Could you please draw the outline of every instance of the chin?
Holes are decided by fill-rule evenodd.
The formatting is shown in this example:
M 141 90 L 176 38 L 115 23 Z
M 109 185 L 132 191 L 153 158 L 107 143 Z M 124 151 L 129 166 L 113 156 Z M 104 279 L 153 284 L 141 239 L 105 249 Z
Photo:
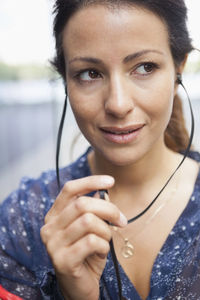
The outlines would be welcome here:
M 140 159 L 135 157 L 131 156 L 133 157 L 119 157 L 115 159 L 113 157 L 110 159 L 110 163 L 111 163 L 116 166 L 121 167 L 127 167 L 136 163 L 136 162 Z
M 141 159 L 143 157 L 144 153 L 140 150 L 139 151 L 135 149 L 125 149 L 121 148 L 123 149 L 114 149 L 106 151 L 101 150 L 103 149 L 97 150 L 97 151 L 100 155 L 102 159 L 103 160 L 110 164 L 114 165 L 112 166 L 124 167 L 129 166 L 135 163 Z

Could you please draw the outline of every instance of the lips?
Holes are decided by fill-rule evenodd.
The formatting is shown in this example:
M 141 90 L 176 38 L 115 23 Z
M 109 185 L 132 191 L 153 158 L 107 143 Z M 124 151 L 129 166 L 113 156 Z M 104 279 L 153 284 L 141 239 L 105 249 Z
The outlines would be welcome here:
M 128 134 L 138 130 L 144 126 L 144 124 L 137 124 L 139 125 L 134 125 L 122 128 L 116 127 L 101 127 L 101 130 L 107 133 L 109 133 L 119 135 Z
M 121 144 L 127 144 L 137 139 L 142 129 L 145 125 L 143 124 L 138 124 L 134 125 L 125 127 L 111 127 L 105 126 L 107 127 L 101 127 L 100 129 L 103 134 L 104 138 L 108 141 L 112 143 Z

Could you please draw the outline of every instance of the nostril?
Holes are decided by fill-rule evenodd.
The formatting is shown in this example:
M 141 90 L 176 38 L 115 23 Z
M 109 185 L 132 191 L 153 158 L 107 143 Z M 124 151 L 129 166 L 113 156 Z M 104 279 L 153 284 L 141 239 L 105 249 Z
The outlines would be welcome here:
M 112 102 L 110 101 L 106 102 L 105 105 L 105 110 L 107 114 L 113 115 L 119 117 L 123 117 L 127 114 L 131 112 L 134 108 L 134 106 L 132 102 L 130 101 L 124 101 L 113 100 Z

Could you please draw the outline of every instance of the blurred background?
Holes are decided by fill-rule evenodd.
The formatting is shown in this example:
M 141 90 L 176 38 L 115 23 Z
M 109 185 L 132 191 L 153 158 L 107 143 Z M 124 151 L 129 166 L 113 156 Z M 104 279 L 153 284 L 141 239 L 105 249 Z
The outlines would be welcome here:
M 54 42 L 52 34 L 52 14 L 53 0 L 0 0 L 0 7 L 0 202 L 15 188 L 16 189 L 22 176 L 37 177 L 44 170 L 55 168 L 55 153 L 57 132 L 64 99 L 64 92 L 62 82 L 58 75 L 51 69 L 49 61 L 54 55 Z M 194 143 L 195 149 L 200 152 L 200 55 L 196 50 L 189 58 L 184 76 L 184 82 L 192 101 L 196 123 Z M 68 107 L 61 150 L 61 167 L 76 158 L 89 145 L 81 136 L 76 143 L 73 151 L 70 150 L 74 139 L 79 132 L 70 109 Z M 199 18 L 200 0 L 186 0 L 189 12 L 188 24 L 194 46 L 200 49 Z M 190 120 L 189 109 L 185 94 L 180 90 L 184 104 L 185 119 L 190 130 Z

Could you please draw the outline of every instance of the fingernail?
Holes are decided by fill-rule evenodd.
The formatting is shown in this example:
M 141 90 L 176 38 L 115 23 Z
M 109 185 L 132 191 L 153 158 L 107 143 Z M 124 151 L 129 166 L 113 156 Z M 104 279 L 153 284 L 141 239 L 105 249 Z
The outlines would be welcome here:
M 101 176 L 101 181 L 102 185 L 106 185 L 104 184 L 108 185 L 112 185 L 114 182 L 114 178 L 110 176 Z
M 125 215 L 120 212 L 120 226 L 124 226 L 123 227 L 127 225 L 127 218 L 124 216 Z

